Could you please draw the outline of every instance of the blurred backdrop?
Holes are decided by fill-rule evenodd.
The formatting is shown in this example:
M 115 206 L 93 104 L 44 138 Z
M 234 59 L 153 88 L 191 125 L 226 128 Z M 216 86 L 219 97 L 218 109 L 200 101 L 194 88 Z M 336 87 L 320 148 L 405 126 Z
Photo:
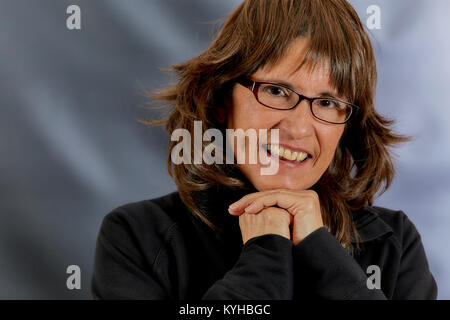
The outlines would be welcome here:
M 176 189 L 166 171 L 165 162 L 168 136 L 162 128 L 148 128 L 138 123 L 136 119 L 156 117 L 155 113 L 148 110 L 142 89 L 152 90 L 164 87 L 174 77 L 160 69 L 193 57 L 205 49 L 217 29 L 213 23 L 229 14 L 241 1 L 235 0 L 100 0 L 92 1 L 70 0 L 1 0 L 0 5 L 0 264 L 0 299 L 91 299 L 90 287 L 96 238 L 103 217 L 114 208 L 125 203 L 156 197 Z M 367 7 L 377 5 L 381 10 L 381 29 L 370 30 L 377 56 L 379 75 L 377 107 L 382 114 L 397 120 L 396 130 L 417 138 L 394 151 L 398 174 L 392 187 L 376 201 L 377 205 L 404 210 L 421 233 L 432 271 L 438 283 L 440 299 L 450 299 L 450 252 L 448 248 L 450 241 L 450 154 L 448 139 L 450 135 L 450 101 L 447 97 L 450 90 L 450 19 L 450 0 L 353 0 L 353 4 L 364 22 L 369 18 Z M 81 266 L 81 290 L 68 290 L 66 286 L 66 267 L 73 264 Z M 76 3 L 81 9 L 81 30 L 70 30 L 66 27 L 67 7 Z

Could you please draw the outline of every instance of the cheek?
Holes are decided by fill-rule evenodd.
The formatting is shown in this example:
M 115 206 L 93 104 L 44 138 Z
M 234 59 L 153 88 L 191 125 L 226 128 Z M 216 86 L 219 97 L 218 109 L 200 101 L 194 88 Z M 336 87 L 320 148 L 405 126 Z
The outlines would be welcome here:
M 231 105 L 229 106 L 228 119 L 228 128 L 233 128 L 235 129 L 240 128 L 245 130 L 250 128 L 257 129 L 269 129 L 277 121 L 276 114 L 269 109 L 265 108 L 258 104 L 258 103 L 252 95 L 237 89 L 235 89 L 232 96 Z
M 321 155 L 322 161 L 327 162 L 326 165 L 327 167 L 332 160 L 339 142 L 344 130 L 344 127 L 339 127 L 327 127 L 322 130 L 318 132 L 318 138 L 320 146 L 321 151 Z

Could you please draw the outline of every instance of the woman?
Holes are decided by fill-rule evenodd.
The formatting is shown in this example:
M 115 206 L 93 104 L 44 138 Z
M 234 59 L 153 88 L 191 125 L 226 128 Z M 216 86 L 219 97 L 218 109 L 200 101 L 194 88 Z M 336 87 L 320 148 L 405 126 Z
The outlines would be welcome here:
M 165 123 L 170 135 L 178 128 L 195 135 L 195 121 L 201 121 L 202 130 L 215 129 L 226 135 L 226 129 L 269 130 L 268 140 L 257 142 L 279 167 L 273 175 L 262 175 L 263 161 L 238 163 L 175 162 L 169 155 L 168 168 L 178 187 L 178 192 L 156 199 L 127 204 L 105 216 L 98 239 L 92 289 L 94 298 L 169 299 L 289 299 L 314 298 L 339 299 L 436 299 L 437 287 L 429 268 L 419 234 L 412 223 L 403 212 L 372 206 L 375 193 L 388 188 L 394 176 L 394 168 L 388 147 L 408 139 L 392 132 L 389 127 L 393 123 L 378 114 L 373 107 L 377 73 L 372 46 L 354 9 L 344 0 L 302 0 L 248 1 L 241 4 L 230 16 L 210 47 L 196 58 L 174 67 L 179 76 L 177 84 L 152 96 L 167 102 L 174 107 Z M 169 153 L 172 157 L 178 141 L 171 141 Z M 243 147 L 248 157 L 251 153 L 249 143 Z M 239 149 L 233 148 L 234 156 Z

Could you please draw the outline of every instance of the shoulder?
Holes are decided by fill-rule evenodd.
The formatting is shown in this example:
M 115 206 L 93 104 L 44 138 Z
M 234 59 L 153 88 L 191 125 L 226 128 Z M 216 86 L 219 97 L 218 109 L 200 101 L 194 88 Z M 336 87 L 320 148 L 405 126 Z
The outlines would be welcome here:
M 134 251 L 138 248 L 149 251 L 158 250 L 164 242 L 166 242 L 171 233 L 176 227 L 182 219 L 186 219 L 186 208 L 180 198 L 178 192 L 174 192 L 167 195 L 157 198 L 128 203 L 120 206 L 108 213 L 103 219 L 99 234 L 99 241 L 106 241 L 114 245 L 121 246 L 123 250 L 127 250 Z
M 383 277 L 390 280 L 385 280 L 385 291 L 391 299 L 435 299 L 437 294 L 437 288 L 436 283 L 429 269 L 428 261 L 420 235 L 414 224 L 406 214 L 401 210 L 394 210 L 377 206 L 371 206 L 359 211 L 359 222 L 354 224 L 359 226 L 358 231 L 364 236 L 366 241 L 374 240 L 366 246 L 366 250 L 359 256 L 360 262 L 366 266 L 376 264 L 383 270 Z
M 417 230 L 414 224 L 405 212 L 401 210 L 394 210 L 382 207 L 374 206 L 373 205 L 372 209 L 377 213 L 379 218 L 383 220 L 385 223 L 389 225 L 395 234 L 399 235 L 403 235 L 408 234 L 413 232 L 417 233 Z
M 104 217 L 104 221 L 127 224 L 149 225 L 161 229 L 161 231 L 168 227 L 175 222 L 176 218 L 174 212 L 182 208 L 183 204 L 177 192 L 174 192 L 161 197 L 124 204 L 114 209 Z
M 404 247 L 405 243 L 411 241 L 412 238 L 421 238 L 415 226 L 404 211 L 400 210 L 395 210 L 378 206 L 367 206 L 352 214 L 357 228 L 363 239 L 367 241 L 379 238 L 394 238 L 400 247 Z

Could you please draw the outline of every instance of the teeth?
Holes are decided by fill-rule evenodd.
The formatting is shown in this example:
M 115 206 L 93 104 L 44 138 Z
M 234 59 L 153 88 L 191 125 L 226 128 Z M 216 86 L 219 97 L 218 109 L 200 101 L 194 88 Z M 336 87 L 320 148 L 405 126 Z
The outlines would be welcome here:
M 267 145 L 267 149 L 271 151 L 271 153 L 280 157 L 282 157 L 288 160 L 301 162 L 305 160 L 308 156 L 308 154 L 303 152 L 292 151 L 289 149 L 275 145 Z
M 301 152 L 297 155 L 297 161 L 303 161 L 308 157 L 307 153 Z
M 289 149 L 285 149 L 283 156 L 285 158 L 289 160 L 293 160 L 291 158 L 291 151 Z

